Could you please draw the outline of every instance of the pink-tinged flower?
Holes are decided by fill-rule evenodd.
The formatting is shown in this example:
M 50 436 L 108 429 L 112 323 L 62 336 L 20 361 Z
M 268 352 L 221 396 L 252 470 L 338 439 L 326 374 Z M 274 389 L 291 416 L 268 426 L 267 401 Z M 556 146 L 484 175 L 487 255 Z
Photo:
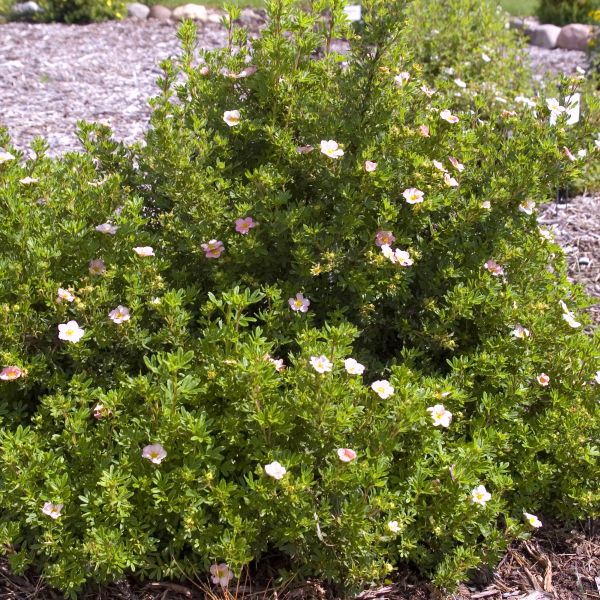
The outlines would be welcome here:
M 105 264 L 102 260 L 98 259 L 94 259 L 89 262 L 89 267 L 88 267 L 90 274 L 95 275 L 102 275 L 106 273 L 106 268 Z
M 512 336 L 517 339 L 524 339 L 530 337 L 530 333 L 528 329 L 519 324 L 517 324 L 511 333 Z
M 237 74 L 237 78 L 244 78 L 252 76 L 257 71 L 257 67 L 253 65 L 249 65 Z
M 471 495 L 471 501 L 476 504 L 483 506 L 491 499 L 491 495 L 486 489 L 484 485 L 480 485 L 472 490 Z
M 540 528 L 542 527 L 542 523 L 539 518 L 535 515 L 525 512 L 524 511 L 524 515 L 525 519 L 529 525 L 533 528 Z
M 0 372 L 0 380 L 7 381 L 12 381 L 20 378 L 23 374 L 22 370 L 16 366 L 8 366 L 3 368 Z
M 408 188 L 402 194 L 408 204 L 415 204 L 423 202 L 424 196 L 424 192 L 416 188 Z
M 149 246 L 146 246 L 142 247 L 134 247 L 133 250 L 138 256 L 143 257 L 150 257 L 155 256 L 155 254 L 153 248 Z
M 455 178 L 450 176 L 448 173 L 444 173 L 444 182 L 447 186 L 452 187 L 458 187 L 458 182 Z
M 75 299 L 75 297 L 69 290 L 58 287 L 57 301 L 62 301 L 73 302 Z
M 95 419 L 99 420 L 99 419 L 112 416 L 113 412 L 109 409 L 108 409 L 103 405 L 99 403 L 94 407 L 93 411 L 93 415 Z
M 445 409 L 444 405 L 439 404 L 427 408 L 427 410 L 431 415 L 433 422 L 433 426 L 440 426 L 446 428 L 450 425 L 452 418 L 452 413 Z
M 540 373 L 536 378 L 539 384 L 544 387 L 548 386 L 550 381 L 550 377 L 546 374 L 544 373 Z
M 331 158 L 337 159 L 344 155 L 344 151 L 339 147 L 338 143 L 333 140 L 322 140 L 320 144 L 320 149 L 322 153 Z
M 59 339 L 70 342 L 75 343 L 79 342 L 85 333 L 84 329 L 80 328 L 77 322 L 73 320 L 66 323 L 58 325 L 59 334 L 58 335 Z
M 337 448 L 337 454 L 339 458 L 342 462 L 348 463 L 356 459 L 357 455 L 355 451 L 351 449 L 347 448 Z
M 303 146 L 299 146 L 295 149 L 300 154 L 307 154 L 313 151 L 314 147 L 310 145 L 307 145 Z
M 563 146 L 563 151 L 565 155 L 570 161 L 575 162 L 577 159 L 566 146 Z
M 452 114 L 450 110 L 447 109 L 440 112 L 440 117 L 444 120 L 448 122 L 448 123 L 455 124 L 459 122 L 459 117 Z
M 364 164 L 365 171 L 371 173 L 369 172 L 374 172 L 377 168 L 377 163 L 372 161 L 366 160 Z
M 27 177 L 20 179 L 20 183 L 24 185 L 29 185 L 37 183 L 39 181 L 38 178 L 35 178 L 28 176 Z
M 298 312 L 306 313 L 310 305 L 310 300 L 304 297 L 302 293 L 297 293 L 295 298 L 289 298 L 288 303 L 293 311 Z
M 257 224 L 252 217 L 246 217 L 244 218 L 240 218 L 236 219 L 235 224 L 235 228 L 236 232 L 241 233 L 239 234 L 245 235 L 253 228 L 257 226 Z
M 459 162 L 456 158 L 450 156 L 448 158 L 453 167 L 459 171 L 459 172 L 463 172 L 465 168 L 463 164 Z
M 118 228 L 119 227 L 107 222 L 96 226 L 95 230 L 101 233 L 113 235 L 117 233 Z
M 432 163 L 434 167 L 440 171 L 445 173 L 447 170 L 441 162 L 437 160 L 433 160 Z
M 333 365 L 326 356 L 322 355 L 317 357 L 313 355 L 310 360 L 310 363 L 315 370 L 319 373 L 331 372 Z
M 421 135 L 423 137 L 430 137 L 430 132 L 429 127 L 423 124 L 419 126 L 419 135 Z
M 274 461 L 264 466 L 265 473 L 269 476 L 277 480 L 281 480 L 287 472 L 286 468 L 281 465 L 278 461 Z
M 394 79 L 395 83 L 398 87 L 402 87 L 405 83 L 409 81 L 410 77 L 410 73 L 404 71 L 397 75 Z
M 503 267 L 494 261 L 490 259 L 484 263 L 484 267 L 494 276 L 498 277 L 504 275 L 504 271 Z
M 391 231 L 380 230 L 376 233 L 375 240 L 375 246 L 381 247 L 384 245 L 391 245 L 395 241 L 395 237 Z
M 217 584 L 224 588 L 228 587 L 229 584 L 234 575 L 229 566 L 225 563 L 211 565 L 210 569 L 211 577 L 213 584 Z
M 160 464 L 168 454 L 161 444 L 158 443 L 145 446 L 142 451 L 142 457 L 147 459 L 156 464 Z
M 120 305 L 108 313 L 109 318 L 116 324 L 121 324 L 126 321 L 130 320 L 130 314 L 129 309 L 121 305 Z
M 231 127 L 238 125 L 240 123 L 241 117 L 239 110 L 234 110 L 230 111 L 224 111 L 223 115 L 223 119 L 228 126 Z
M 205 65 L 206 66 L 201 67 L 199 70 L 200 75 L 205 76 L 207 76 L 208 75 L 210 71 L 209 67 Z
M 394 252 L 392 262 L 401 266 L 411 266 L 414 262 L 411 258 L 408 252 L 399 249 L 395 249 Z
M 429 88 L 427 85 L 423 84 L 420 88 L 423 93 L 429 97 L 431 97 L 436 93 L 434 89 Z
M 215 239 L 213 239 L 208 242 L 200 245 L 202 249 L 205 253 L 205 257 L 209 259 L 215 259 L 219 258 L 225 249 L 223 242 Z
M 265 357 L 273 366 L 275 368 L 276 372 L 280 372 L 284 370 L 285 368 L 284 360 L 280 358 L 278 359 L 273 358 L 268 354 L 266 354 Z
M 365 369 L 364 365 L 363 365 L 352 358 L 348 358 L 344 360 L 344 365 L 347 372 L 352 375 L 362 375 Z
M 484 201 L 480 204 L 480 208 L 487 210 L 491 209 L 491 202 L 487 200 L 485 201 Z
M 382 399 L 386 399 L 390 397 L 394 393 L 394 389 L 387 380 L 377 380 L 371 384 L 372 390 L 376 392 Z
M 15 156 L 8 152 L 1 149 L 0 150 L 0 164 L 13 160 L 15 160 Z
M 45 502 L 42 508 L 42 513 L 46 515 L 55 520 L 61 516 L 61 512 L 64 506 L 62 503 L 58 504 L 54 504 L 50 502 Z
M 528 215 L 532 215 L 536 205 L 536 203 L 530 200 L 526 200 L 519 205 L 519 211 L 524 213 Z

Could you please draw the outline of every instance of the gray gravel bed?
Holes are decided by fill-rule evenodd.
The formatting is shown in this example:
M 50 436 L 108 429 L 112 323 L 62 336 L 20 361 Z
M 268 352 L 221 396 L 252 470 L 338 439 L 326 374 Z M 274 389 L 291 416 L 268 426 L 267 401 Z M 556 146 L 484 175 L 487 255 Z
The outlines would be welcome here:
M 116 138 L 128 142 L 141 138 L 150 116 L 148 99 L 157 93 L 155 82 L 160 73 L 159 61 L 178 52 L 177 24 L 167 21 L 152 20 L 142 21 L 126 20 L 79 26 L 72 25 L 12 23 L 0 25 L 0 124 L 6 125 L 16 146 L 25 150 L 34 137 L 40 135 L 46 139 L 53 155 L 80 148 L 75 136 L 76 122 L 80 120 L 105 122 L 111 126 Z M 547 71 L 574 73 L 577 66 L 586 66 L 585 53 L 560 50 L 551 51 L 530 47 L 528 51 L 537 74 Z M 226 32 L 221 25 L 206 23 L 199 28 L 199 46 L 209 49 L 225 45 Z

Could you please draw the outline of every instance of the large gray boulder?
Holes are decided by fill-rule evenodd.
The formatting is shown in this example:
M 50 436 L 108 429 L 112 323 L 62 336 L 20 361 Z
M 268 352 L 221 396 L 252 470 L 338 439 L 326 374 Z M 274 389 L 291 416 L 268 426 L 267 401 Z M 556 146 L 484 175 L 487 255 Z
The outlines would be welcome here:
M 172 15 L 172 11 L 168 8 L 161 5 L 155 5 L 150 8 L 149 18 L 153 18 L 163 20 L 170 19 Z
M 578 24 L 571 24 L 563 27 L 557 40 L 557 47 L 563 49 L 584 51 L 588 50 L 590 42 L 592 38 L 592 27 L 588 25 Z
M 11 9 L 11 17 L 16 18 L 27 18 L 44 11 L 35 1 L 31 0 L 30 1 L 18 3 L 14 4 Z
M 150 8 L 147 6 L 138 2 L 133 2 L 126 5 L 128 16 L 130 18 L 142 19 L 146 19 L 150 12 Z
M 208 21 L 208 13 L 205 6 L 196 4 L 185 4 L 187 5 L 180 6 L 174 9 L 172 13 L 172 18 L 178 20 L 190 19 L 200 21 Z
M 539 25 L 532 28 L 529 34 L 530 38 L 530 43 L 533 45 L 549 49 L 554 49 L 557 45 L 557 41 L 561 31 L 560 27 L 548 24 L 546 25 Z

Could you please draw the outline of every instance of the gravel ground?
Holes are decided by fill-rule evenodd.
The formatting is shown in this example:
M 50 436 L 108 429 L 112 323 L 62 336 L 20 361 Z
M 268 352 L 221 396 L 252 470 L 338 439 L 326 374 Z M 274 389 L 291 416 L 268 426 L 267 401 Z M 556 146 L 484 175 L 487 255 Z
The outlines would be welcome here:
M 104 121 L 112 127 L 116 139 L 131 141 L 140 139 L 148 122 L 150 111 L 147 100 L 156 93 L 155 80 L 160 74 L 159 61 L 178 52 L 177 25 L 171 22 L 151 19 L 146 21 L 129 20 L 80 26 L 15 23 L 0 25 L 0 124 L 7 126 L 16 146 L 25 149 L 35 136 L 40 135 L 47 139 L 52 155 L 80 149 L 74 133 L 77 120 Z M 573 73 L 578 66 L 586 66 L 586 53 L 560 50 L 551 51 L 530 47 L 528 51 L 537 77 L 547 71 Z M 199 29 L 199 46 L 209 49 L 224 45 L 226 38 L 224 27 L 208 23 Z M 246 10 L 243 16 L 246 25 L 256 29 L 262 20 L 258 11 Z

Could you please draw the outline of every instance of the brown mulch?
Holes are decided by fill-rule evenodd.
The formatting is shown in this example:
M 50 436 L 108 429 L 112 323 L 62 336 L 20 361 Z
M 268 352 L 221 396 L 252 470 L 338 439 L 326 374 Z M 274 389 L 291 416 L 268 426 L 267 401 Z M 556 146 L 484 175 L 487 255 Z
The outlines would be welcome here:
M 448 595 L 434 588 L 407 568 L 401 570 L 394 583 L 365 591 L 351 598 L 354 600 L 600 600 L 600 521 L 589 521 L 570 528 L 562 526 L 546 526 L 529 540 L 516 543 L 510 547 L 494 571 L 485 570 L 475 573 L 471 581 L 460 586 L 456 593 Z M 290 584 L 277 587 L 256 585 L 246 581 L 224 594 L 202 581 L 140 583 L 133 580 L 124 580 L 95 592 L 80 595 L 81 600 L 232 600 L 236 598 L 243 600 L 335 600 L 341 598 L 319 581 L 309 581 L 299 585 Z M 48 588 L 38 576 L 12 576 L 4 559 L 0 564 L 0 600 L 63 600 L 62 595 Z

